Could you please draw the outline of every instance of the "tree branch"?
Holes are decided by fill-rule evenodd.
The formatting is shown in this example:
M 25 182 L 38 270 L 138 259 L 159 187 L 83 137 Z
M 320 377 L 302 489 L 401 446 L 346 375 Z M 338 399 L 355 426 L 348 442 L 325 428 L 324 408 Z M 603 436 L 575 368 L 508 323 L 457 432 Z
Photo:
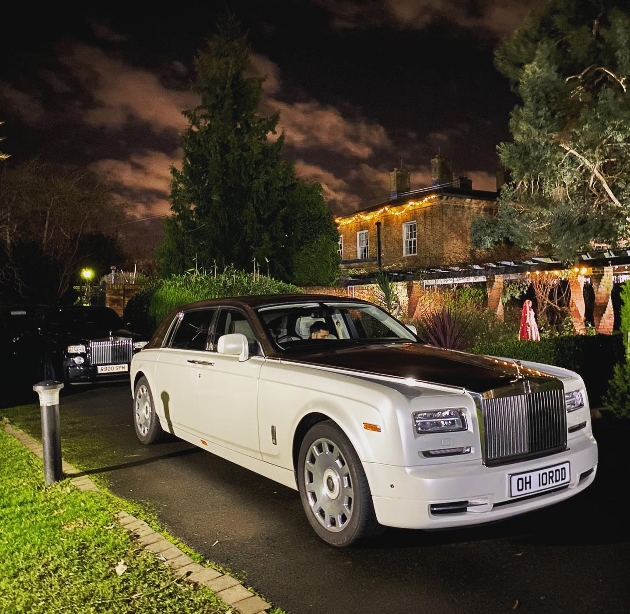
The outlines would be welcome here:
M 575 150 L 560 142 L 560 147 L 569 153 L 573 155 L 583 162 L 599 180 L 612 201 L 618 208 L 623 208 L 623 206 L 615 196 L 604 177 L 595 165 Z
M 564 82 L 569 82 L 570 80 L 575 79 L 583 80 L 586 74 L 587 73 L 592 70 L 595 71 L 599 71 L 603 72 L 609 76 L 614 80 L 620 85 L 624 92 L 627 92 L 626 81 L 626 77 L 620 77 L 618 76 L 610 70 L 604 67 L 599 67 L 594 65 L 590 65 L 579 74 L 577 75 L 572 75 L 566 78 Z

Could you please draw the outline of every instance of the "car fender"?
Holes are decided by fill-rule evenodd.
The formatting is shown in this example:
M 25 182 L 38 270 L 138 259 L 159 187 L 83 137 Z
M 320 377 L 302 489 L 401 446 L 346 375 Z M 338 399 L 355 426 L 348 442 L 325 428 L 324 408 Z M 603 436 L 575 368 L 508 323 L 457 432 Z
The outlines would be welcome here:
M 362 462 L 374 462 L 402 466 L 419 463 L 418 444 L 412 431 L 412 412 L 418 405 L 418 397 L 422 396 L 422 403 L 424 407 L 463 405 L 473 408 L 473 400 L 462 392 L 433 387 L 406 389 L 407 395 L 402 394 L 399 384 L 354 374 L 312 368 L 307 365 L 282 364 L 277 361 L 267 361 L 261 372 L 258 409 L 261 452 L 265 460 L 286 468 L 293 467 L 293 449 L 295 435 L 303 432 L 300 425 L 311 416 L 331 419 L 341 428 L 351 442 Z M 474 411 L 470 410 L 471 420 L 475 420 Z M 274 431 L 276 443 L 272 443 Z

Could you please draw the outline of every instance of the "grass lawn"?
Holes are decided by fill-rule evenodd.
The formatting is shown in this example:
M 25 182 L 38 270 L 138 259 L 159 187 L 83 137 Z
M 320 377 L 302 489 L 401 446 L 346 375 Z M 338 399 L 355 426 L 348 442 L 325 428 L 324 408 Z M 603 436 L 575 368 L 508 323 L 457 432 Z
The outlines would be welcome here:
M 114 514 L 124 510 L 139 518 L 148 519 L 137 506 L 105 492 L 79 491 L 68 479 L 46 487 L 44 483 L 42 461 L 0 428 L 0 610 L 3 614 L 22 613 L 145 613 L 218 613 L 232 611 L 208 589 L 175 577 L 169 567 L 131 540 L 128 532 L 115 521 Z M 202 557 L 186 552 L 200 562 Z

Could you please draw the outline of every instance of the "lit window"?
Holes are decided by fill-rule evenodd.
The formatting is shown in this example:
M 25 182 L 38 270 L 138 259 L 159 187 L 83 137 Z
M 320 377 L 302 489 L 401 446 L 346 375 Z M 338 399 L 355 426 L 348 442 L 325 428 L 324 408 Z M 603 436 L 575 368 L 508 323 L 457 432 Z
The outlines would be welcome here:
M 338 253 L 341 259 L 343 259 L 343 235 L 339 235 L 338 242 Z
M 357 249 L 358 259 L 367 259 L 369 256 L 369 252 L 368 231 L 366 230 L 364 231 L 359 231 L 357 234 Z
M 416 220 L 411 222 L 403 223 L 402 227 L 403 233 L 403 255 L 405 256 L 417 254 L 417 229 Z

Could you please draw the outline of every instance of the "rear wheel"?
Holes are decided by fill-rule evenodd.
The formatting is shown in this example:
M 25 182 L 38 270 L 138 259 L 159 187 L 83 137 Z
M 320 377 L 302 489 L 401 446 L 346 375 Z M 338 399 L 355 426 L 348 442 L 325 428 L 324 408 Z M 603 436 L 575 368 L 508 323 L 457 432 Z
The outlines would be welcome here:
M 298 485 L 303 506 L 310 524 L 318 535 L 329 544 L 339 547 L 349 546 L 359 540 L 380 533 L 383 529 L 377 522 L 373 506 L 371 494 L 365 473 L 357 454 L 348 438 L 334 422 L 328 420 L 317 424 L 308 432 L 302 443 L 298 459 Z
M 147 445 L 158 442 L 164 438 L 165 434 L 160 424 L 159 419 L 156 413 L 152 393 L 146 377 L 142 376 L 136 384 L 134 394 L 133 407 L 135 432 L 140 442 Z

